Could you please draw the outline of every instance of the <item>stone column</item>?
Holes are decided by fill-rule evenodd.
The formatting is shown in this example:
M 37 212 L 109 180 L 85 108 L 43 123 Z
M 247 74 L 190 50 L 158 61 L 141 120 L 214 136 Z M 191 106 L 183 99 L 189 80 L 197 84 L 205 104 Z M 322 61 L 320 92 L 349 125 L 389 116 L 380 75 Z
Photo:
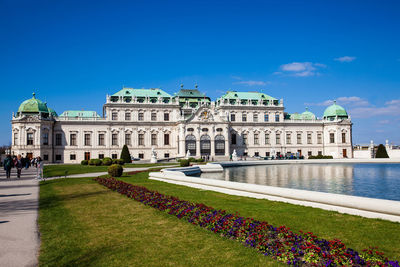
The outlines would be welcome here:
M 227 128 L 224 129 L 225 146 L 225 156 L 230 156 L 230 148 L 229 144 L 230 144 L 229 140 L 230 138 L 229 133 L 229 129 Z M 238 143 L 238 137 L 237 135 L 237 140 L 236 140 Z
M 178 155 L 180 156 L 184 156 L 186 155 L 185 146 L 185 127 L 182 123 L 179 128 L 179 134 L 178 132 L 179 140 L 179 148 Z
M 200 157 L 201 156 L 200 145 L 200 135 L 201 127 L 196 127 L 197 131 L 196 138 L 196 157 Z

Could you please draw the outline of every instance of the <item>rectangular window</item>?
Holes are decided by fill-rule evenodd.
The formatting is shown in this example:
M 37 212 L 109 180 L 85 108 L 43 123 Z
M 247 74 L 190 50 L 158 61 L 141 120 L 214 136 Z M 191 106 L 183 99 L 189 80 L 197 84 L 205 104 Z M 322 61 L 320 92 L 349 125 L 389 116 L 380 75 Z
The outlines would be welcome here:
M 112 134 L 112 144 L 113 146 L 117 146 L 118 144 L 118 134 L 114 134 L 116 133 Z
M 280 120 L 279 116 L 280 118 L 279 114 L 276 114 L 275 117 L 275 121 L 277 122 L 281 121 Z
M 253 122 L 258 122 L 258 113 L 254 113 L 253 116 Z
M 254 156 L 257 157 L 259 157 L 259 152 L 255 152 Z
M 235 114 L 231 114 L 231 121 L 235 121 Z
M 330 133 L 330 142 L 331 144 L 335 143 L 335 134 L 334 133 Z
M 14 133 L 14 145 L 18 145 L 18 133 Z
M 70 134 L 70 146 L 76 146 L 77 144 L 77 135 L 75 134 Z
M 34 144 L 33 140 L 34 142 L 33 133 L 27 133 L 27 145 L 32 145 Z
M 165 112 L 164 115 L 164 121 L 169 121 L 169 113 Z
M 125 112 L 125 120 L 129 121 L 130 119 L 131 121 L 131 113 L 129 112 Z
M 49 154 L 45 154 L 44 156 L 43 154 L 43 159 L 44 161 L 48 161 L 49 156 L 47 155 Z
M 286 135 L 286 144 L 291 144 L 291 135 L 292 134 L 288 133 Z
M 113 154 L 111 155 L 112 159 L 117 159 L 118 155 L 117 154 Z
M 322 156 L 322 151 L 318 151 L 318 155 L 321 156 Z
M 143 146 L 144 144 L 144 134 L 138 134 L 138 145 L 139 145 Z
M 98 137 L 98 145 L 100 146 L 104 146 L 105 144 L 105 134 L 102 134 L 102 133 L 98 135 L 99 139 Z
M 280 134 L 276 134 L 276 144 L 281 144 L 281 135 Z
M 323 134 L 319 133 L 317 135 L 317 142 L 318 144 L 322 144 L 322 135 Z
M 70 160 L 76 160 L 76 154 L 70 154 Z
M 152 121 L 156 121 L 157 119 L 157 113 L 153 112 L 151 114 L 151 119 Z
M 297 133 L 297 144 L 302 144 L 302 134 L 301 133 Z
M 49 143 L 49 135 L 46 131 L 44 134 L 43 132 L 43 145 L 48 145 Z
M 118 118 L 118 113 L 116 112 L 112 112 L 112 120 L 117 120 Z
M 247 134 L 243 133 L 242 137 L 243 135 L 243 145 L 246 145 L 247 143 Z
M 269 157 L 270 156 L 270 152 L 266 152 L 266 157 Z
M 55 139 L 56 143 L 55 145 L 57 146 L 61 146 L 62 144 L 62 134 L 61 133 L 57 133 L 56 136 L 56 141 Z
M 139 112 L 138 115 L 138 119 L 139 121 L 143 121 L 144 119 L 144 113 L 143 112 Z
M 254 145 L 258 145 L 259 143 L 259 135 L 260 134 L 256 133 L 254 135 Z
M 139 153 L 138 155 L 139 159 L 144 159 L 144 154 L 143 153 Z
M 86 146 L 90 146 L 91 144 L 91 137 L 90 139 L 91 135 L 89 134 L 84 134 L 84 145 Z
M 269 114 L 264 114 L 264 121 L 267 122 L 269 121 Z
M 152 146 L 156 146 L 157 144 L 157 134 L 151 134 L 151 144 Z
M 270 144 L 270 137 L 269 133 L 265 133 L 265 143 L 266 145 Z
M 232 145 L 236 145 L 237 142 L 236 139 L 237 138 L 235 133 L 232 133 L 231 136 L 231 143 Z
M 164 158 L 169 158 L 170 154 L 168 153 L 164 153 Z
M 247 115 L 248 114 L 244 113 L 242 115 L 242 121 L 245 122 L 247 121 Z
M 308 151 L 308 156 L 312 156 L 312 151 Z
M 346 143 L 346 133 L 342 133 L 342 143 Z
M 99 154 L 98 158 L 100 159 L 104 159 L 104 154 Z
M 164 145 L 169 145 L 170 143 L 170 135 L 168 134 L 164 134 Z
M 130 133 L 126 133 L 125 136 L 125 144 L 128 146 L 132 145 L 131 144 L 131 134 Z
M 55 161 L 56 160 L 57 161 L 61 161 L 62 160 L 62 156 L 58 154 L 57 153 Z
M 312 134 L 311 133 L 307 133 L 307 144 L 312 144 Z

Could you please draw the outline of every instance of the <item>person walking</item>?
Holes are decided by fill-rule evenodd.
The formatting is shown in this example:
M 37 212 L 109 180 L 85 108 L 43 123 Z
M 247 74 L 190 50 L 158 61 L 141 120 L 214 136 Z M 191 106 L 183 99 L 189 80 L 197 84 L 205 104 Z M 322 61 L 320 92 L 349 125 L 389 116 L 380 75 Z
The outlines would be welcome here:
M 28 169 L 30 166 L 30 160 L 28 156 L 25 157 L 25 163 L 24 161 L 25 165 L 25 169 Z
M 11 178 L 11 169 L 13 165 L 13 161 L 11 157 L 11 155 L 7 155 L 3 163 L 4 169 L 6 172 L 6 178 L 9 179 Z
M 17 178 L 20 179 L 21 177 L 21 173 L 23 166 L 22 158 L 21 155 L 18 155 L 15 162 L 15 166 L 17 170 Z
M 43 176 L 43 170 L 44 164 L 40 156 L 39 155 L 36 159 L 37 173 L 37 179 L 42 180 L 40 179 L 44 179 Z

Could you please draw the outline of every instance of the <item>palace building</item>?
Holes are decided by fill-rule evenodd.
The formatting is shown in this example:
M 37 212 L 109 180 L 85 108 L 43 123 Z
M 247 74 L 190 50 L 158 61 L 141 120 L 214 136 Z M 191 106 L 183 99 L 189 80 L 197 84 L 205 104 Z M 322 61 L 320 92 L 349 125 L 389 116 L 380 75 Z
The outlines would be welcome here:
M 286 113 L 283 101 L 260 92 L 243 92 L 229 91 L 214 101 L 199 91 L 196 84 L 195 89 L 184 89 L 182 85 L 180 91 L 172 95 L 158 88 L 142 89 L 124 88 L 112 95 L 107 95 L 102 116 L 94 111 L 67 110 L 59 115 L 35 96 L 23 102 L 12 118 L 12 153 L 32 157 L 40 156 L 45 161 L 55 163 L 78 163 L 84 159 L 109 157 L 119 158 L 123 145 L 127 145 L 133 158 L 151 159 L 152 150 L 156 151 L 158 159 L 184 157 L 189 153 L 193 157 L 207 156 L 216 160 L 227 160 L 235 149 L 238 156 L 257 157 L 266 157 L 291 153 L 307 157 L 313 155 L 331 155 L 335 158 L 353 158 L 352 143 L 352 122 L 345 109 L 335 103 L 327 108 L 320 120 L 310 111 L 291 114 Z

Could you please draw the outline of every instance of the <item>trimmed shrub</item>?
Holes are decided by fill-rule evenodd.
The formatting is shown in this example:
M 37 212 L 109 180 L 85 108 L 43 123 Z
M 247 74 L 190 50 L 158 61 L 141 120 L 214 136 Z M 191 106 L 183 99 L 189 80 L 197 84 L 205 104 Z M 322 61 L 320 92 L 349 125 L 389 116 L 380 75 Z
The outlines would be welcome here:
M 128 148 L 127 145 L 124 145 L 122 150 L 121 153 L 120 159 L 124 161 L 124 163 L 131 163 L 132 160 L 131 159 L 130 153 Z
M 88 165 L 88 160 L 82 160 L 81 163 L 81 165 Z
M 113 161 L 112 159 L 112 164 L 124 165 L 125 161 L 124 163 L 124 160 L 120 159 L 114 159 Z
M 204 162 L 205 161 L 204 158 L 200 158 L 195 160 L 197 161 L 195 162 Z
M 114 164 L 108 167 L 108 174 L 113 177 L 121 177 L 123 172 L 123 167 L 121 165 L 117 164 Z
M 191 157 L 187 160 L 190 162 L 196 162 L 196 159 L 192 157 Z
M 102 161 L 99 159 L 90 159 L 88 163 L 89 165 L 96 166 L 100 166 L 102 165 Z
M 187 159 L 182 159 L 178 162 L 180 162 L 180 166 L 182 167 L 186 167 L 190 165 L 190 161 Z
M 104 164 L 102 165 L 108 166 L 112 165 L 113 162 L 111 158 L 107 157 L 104 158 L 102 163 Z
M 326 156 L 322 155 L 318 155 L 316 156 L 309 156 L 308 159 L 333 159 L 333 156 Z
M 382 144 L 381 143 L 378 147 L 375 158 L 389 158 L 389 156 L 386 150 L 386 147 Z

